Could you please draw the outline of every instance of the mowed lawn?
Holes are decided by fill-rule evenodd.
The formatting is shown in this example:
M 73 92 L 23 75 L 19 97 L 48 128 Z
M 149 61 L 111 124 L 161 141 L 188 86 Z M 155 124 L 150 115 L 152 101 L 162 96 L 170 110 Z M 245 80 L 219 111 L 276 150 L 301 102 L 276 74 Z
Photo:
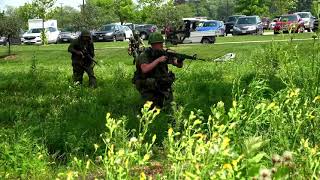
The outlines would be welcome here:
M 99 64 L 95 68 L 98 85 L 97 89 L 88 89 L 88 79 L 86 75 L 83 86 L 74 86 L 72 82 L 72 69 L 70 55 L 67 51 L 68 44 L 55 44 L 43 46 L 12 46 L 12 51 L 14 55 L 5 59 L 0 59 L 0 126 L 9 129 L 31 130 L 33 136 L 36 140 L 44 143 L 50 154 L 58 153 L 89 154 L 93 152 L 93 143 L 101 143 L 100 134 L 104 131 L 106 113 L 110 112 L 114 118 L 120 118 L 124 116 L 128 118 L 128 129 L 137 128 L 138 124 L 137 116 L 142 105 L 139 94 L 131 82 L 135 67 L 132 63 L 132 59 L 127 52 L 128 42 L 105 42 L 95 43 L 96 53 L 96 59 Z M 257 71 L 269 71 L 259 67 L 259 58 L 266 57 L 267 49 L 280 44 L 287 45 L 290 41 L 285 42 L 278 42 L 231 44 L 216 44 L 204 45 L 200 44 L 180 45 L 171 48 L 178 52 L 190 55 L 196 54 L 201 58 L 213 59 L 228 53 L 235 53 L 236 57 L 233 61 L 216 63 L 211 61 L 195 61 L 185 60 L 184 68 L 180 69 L 170 66 L 171 70 L 176 73 L 176 81 L 174 85 L 174 97 L 177 104 L 184 107 L 186 112 L 195 111 L 201 109 L 204 114 L 209 114 L 211 106 L 223 100 L 227 109 L 232 106 L 233 94 L 236 82 L 241 78 L 241 88 L 245 89 Z M 280 35 L 276 36 L 255 36 L 219 37 L 216 43 L 230 42 L 280 40 L 289 40 L 291 35 Z M 167 124 L 170 120 L 169 114 L 162 113 L 152 125 L 153 133 L 157 134 L 157 143 L 161 144 L 168 128 Z M 313 46 L 313 39 L 293 42 L 293 47 L 297 47 L 297 53 L 302 56 L 301 63 L 307 63 L 314 52 L 310 51 Z M 270 85 L 274 92 L 285 87 L 277 77 L 265 77 L 270 81 Z M 294 39 L 311 39 L 312 33 L 296 34 Z M 6 47 L 0 46 L 0 57 L 7 51 Z

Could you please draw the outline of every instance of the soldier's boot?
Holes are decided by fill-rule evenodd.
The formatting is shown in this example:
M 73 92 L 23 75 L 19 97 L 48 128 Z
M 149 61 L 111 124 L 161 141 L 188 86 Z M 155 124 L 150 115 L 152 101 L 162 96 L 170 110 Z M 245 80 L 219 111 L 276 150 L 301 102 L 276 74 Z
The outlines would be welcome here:
M 93 67 L 89 66 L 91 67 L 86 67 L 85 70 L 88 75 L 89 79 L 89 87 L 93 88 L 97 88 L 96 78 L 94 74 Z
M 89 77 L 89 87 L 94 88 L 94 89 L 97 88 L 97 84 L 96 79 L 94 76 L 90 76 L 92 77 Z
M 83 79 L 83 74 L 79 73 L 74 73 L 73 76 L 73 81 L 75 85 L 82 85 Z

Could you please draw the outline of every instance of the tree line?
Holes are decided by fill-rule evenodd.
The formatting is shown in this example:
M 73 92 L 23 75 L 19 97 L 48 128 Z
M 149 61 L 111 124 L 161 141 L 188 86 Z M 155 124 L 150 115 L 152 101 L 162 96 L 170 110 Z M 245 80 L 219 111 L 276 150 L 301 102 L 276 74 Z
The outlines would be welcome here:
M 257 15 L 267 17 L 272 17 L 283 14 L 298 11 L 311 11 L 316 17 L 318 14 L 320 1 L 316 0 L 168 0 L 139 0 L 135 1 L 131 0 L 86 0 L 85 4 L 76 9 L 69 6 L 54 6 L 57 0 L 33 0 L 29 3 L 26 3 L 19 7 L 7 7 L 6 11 L 0 15 L 2 22 L 0 26 L 0 34 L 11 28 L 15 30 L 18 28 L 26 30 L 28 19 L 40 18 L 43 19 L 57 19 L 59 28 L 71 31 L 76 31 L 84 28 L 91 29 L 98 29 L 101 25 L 113 22 L 119 22 L 148 23 L 155 24 L 161 27 L 169 25 L 177 25 L 183 17 L 203 16 L 211 19 L 226 20 L 227 17 L 234 14 Z

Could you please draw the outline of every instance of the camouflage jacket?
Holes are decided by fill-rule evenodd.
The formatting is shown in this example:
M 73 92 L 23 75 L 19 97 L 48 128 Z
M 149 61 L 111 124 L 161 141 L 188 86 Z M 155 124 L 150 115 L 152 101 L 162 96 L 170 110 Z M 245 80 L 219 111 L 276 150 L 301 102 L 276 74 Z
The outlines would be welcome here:
M 72 54 L 71 58 L 73 63 L 79 63 L 83 61 L 83 58 L 80 56 L 74 53 L 74 51 L 83 51 L 81 52 L 87 51 L 87 54 L 88 52 L 93 59 L 95 55 L 94 50 L 94 45 L 92 41 L 87 45 L 81 42 L 80 38 L 78 38 L 71 42 L 71 43 L 68 48 L 68 52 L 72 53 Z

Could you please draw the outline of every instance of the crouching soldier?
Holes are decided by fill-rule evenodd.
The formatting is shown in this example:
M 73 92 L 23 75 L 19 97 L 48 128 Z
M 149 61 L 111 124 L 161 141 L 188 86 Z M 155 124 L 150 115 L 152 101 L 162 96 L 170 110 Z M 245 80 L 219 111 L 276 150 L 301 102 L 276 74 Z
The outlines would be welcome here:
M 88 31 L 82 31 L 78 39 L 76 39 L 69 45 L 68 52 L 72 53 L 71 60 L 72 58 L 73 74 L 73 79 L 75 83 L 82 84 L 84 71 L 88 74 L 89 80 L 89 86 L 93 88 L 97 88 L 96 80 L 93 69 L 94 65 L 93 58 L 95 54 L 94 53 L 94 47 L 90 32 Z
M 164 53 L 163 45 L 164 39 L 160 33 L 152 33 L 149 37 L 149 44 L 151 44 L 151 47 L 145 49 L 138 57 L 136 63 L 136 71 L 133 78 L 133 82 L 140 93 L 144 101 L 152 101 L 154 106 L 161 108 L 164 107 L 168 107 L 173 99 L 173 94 L 172 85 L 175 79 L 175 75 L 167 68 L 169 63 L 179 68 L 183 66 L 183 62 L 179 62 L 175 59 L 169 61 L 167 56 L 164 56 L 163 51 Z

